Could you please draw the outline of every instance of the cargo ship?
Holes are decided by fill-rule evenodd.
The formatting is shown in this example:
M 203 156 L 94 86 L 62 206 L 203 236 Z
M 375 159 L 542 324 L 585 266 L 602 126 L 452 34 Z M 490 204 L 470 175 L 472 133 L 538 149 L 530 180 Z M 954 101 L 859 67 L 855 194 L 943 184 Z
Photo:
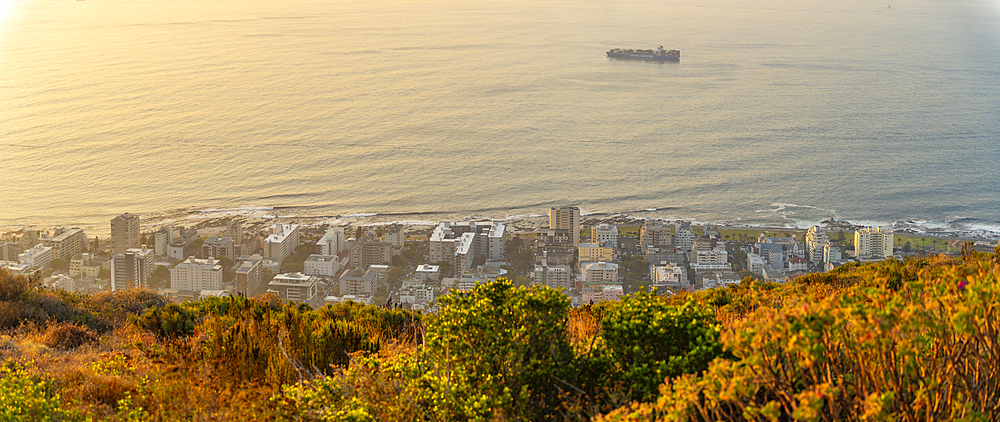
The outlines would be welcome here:
M 679 61 L 680 57 L 680 50 L 665 50 L 662 45 L 656 50 L 637 50 L 616 48 L 607 52 L 608 58 L 627 59 L 651 60 L 664 61 Z

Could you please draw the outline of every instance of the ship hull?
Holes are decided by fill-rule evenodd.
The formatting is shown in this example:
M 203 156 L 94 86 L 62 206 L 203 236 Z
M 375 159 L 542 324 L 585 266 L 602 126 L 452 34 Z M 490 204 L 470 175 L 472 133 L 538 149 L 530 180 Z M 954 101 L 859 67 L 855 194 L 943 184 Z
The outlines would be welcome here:
M 679 61 L 680 57 L 678 56 L 645 55 L 629 54 L 624 54 L 607 52 L 607 57 L 616 59 L 635 60 L 665 61 Z

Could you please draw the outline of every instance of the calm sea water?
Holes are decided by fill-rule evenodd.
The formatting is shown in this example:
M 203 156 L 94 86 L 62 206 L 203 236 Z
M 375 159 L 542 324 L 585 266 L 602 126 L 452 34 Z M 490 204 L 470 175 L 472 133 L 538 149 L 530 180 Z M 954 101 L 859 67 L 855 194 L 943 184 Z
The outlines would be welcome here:
M 804 224 L 832 216 L 883 223 L 902 219 L 1000 227 L 1000 5 L 996 0 L 932 1 L 719 0 L 391 1 L 0 0 L 0 225 L 102 224 L 119 212 L 153 213 L 180 208 L 195 210 L 258 206 L 288 215 L 388 214 L 425 219 L 545 213 L 549 205 L 578 204 L 587 212 L 626 212 L 709 221 Z M 604 57 L 609 47 L 654 48 L 660 45 L 683 51 L 680 63 L 621 62 Z

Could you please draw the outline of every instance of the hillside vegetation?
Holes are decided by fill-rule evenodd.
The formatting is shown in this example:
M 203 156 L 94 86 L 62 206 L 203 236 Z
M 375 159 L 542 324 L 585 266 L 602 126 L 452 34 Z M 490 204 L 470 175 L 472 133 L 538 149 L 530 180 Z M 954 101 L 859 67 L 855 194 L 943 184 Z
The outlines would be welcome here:
M 175 305 L 150 292 L 133 291 L 83 296 L 38 287 L 28 279 L 0 274 L 0 420 L 322 420 L 341 421 L 432 420 L 436 421 L 571 420 L 624 421 L 701 420 L 1000 420 L 1000 347 L 997 316 L 1000 260 L 996 254 L 978 254 L 967 249 L 961 258 L 936 257 L 841 267 L 831 273 L 807 275 L 790 284 L 756 283 L 748 279 L 737 286 L 667 298 L 641 294 L 593 306 L 570 308 L 567 297 L 552 289 L 518 287 L 502 279 L 441 298 L 437 315 L 348 303 L 318 308 L 282 303 L 274 297 L 209 299 Z

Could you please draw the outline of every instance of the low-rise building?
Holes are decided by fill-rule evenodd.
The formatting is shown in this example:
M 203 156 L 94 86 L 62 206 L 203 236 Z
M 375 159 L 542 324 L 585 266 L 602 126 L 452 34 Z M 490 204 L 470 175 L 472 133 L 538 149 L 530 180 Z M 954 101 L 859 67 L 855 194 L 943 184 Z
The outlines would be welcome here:
M 268 290 L 277 293 L 282 300 L 289 301 L 301 302 L 306 303 L 311 302 L 316 298 L 318 280 L 316 277 L 300 273 L 277 274 L 268 284 Z
M 304 262 L 304 268 L 303 273 L 311 275 L 334 277 L 339 273 L 340 265 L 338 257 L 331 255 L 324 255 L 312 254 Z
M 339 281 L 340 286 L 339 290 L 340 296 L 349 295 L 372 295 L 378 284 L 378 273 L 374 270 L 370 269 L 366 270 L 360 267 L 345 269 L 340 276 Z
M 22 252 L 18 257 L 19 262 L 24 265 L 43 268 L 49 265 L 53 259 L 53 249 L 42 244 L 36 244 L 36 245 Z
M 418 266 L 415 271 L 415 277 L 421 280 L 438 281 L 441 275 L 439 266 L 423 264 Z
M 623 295 L 623 286 L 620 284 L 607 284 L 600 286 L 600 289 L 584 289 L 581 293 L 581 300 L 585 303 L 597 303 L 603 301 L 613 301 L 620 300 Z
M 601 244 L 595 243 L 581 243 L 578 248 L 578 262 L 611 262 L 615 260 L 615 248 L 607 241 Z
M 585 283 L 598 283 L 609 284 L 618 283 L 619 277 L 619 267 L 617 263 L 601 262 L 593 262 L 585 265 L 582 269 L 583 278 Z
M 787 269 L 789 272 L 804 271 L 808 270 L 808 261 L 805 259 L 796 255 L 792 255 L 788 261 Z
M 96 278 L 100 272 L 102 268 L 100 264 L 92 259 L 92 255 L 88 253 L 78 253 L 70 260 L 69 275 L 72 277 L 92 277 Z

